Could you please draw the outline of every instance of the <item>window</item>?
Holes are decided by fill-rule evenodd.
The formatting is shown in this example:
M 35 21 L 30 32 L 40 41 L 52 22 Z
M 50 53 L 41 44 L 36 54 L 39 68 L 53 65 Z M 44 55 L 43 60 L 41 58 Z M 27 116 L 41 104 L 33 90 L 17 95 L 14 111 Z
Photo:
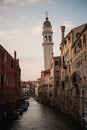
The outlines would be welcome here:
M 60 76 L 60 72 L 58 71 L 56 71 L 55 76 L 58 77 Z
M 4 51 L 2 51 L 2 62 L 4 62 L 4 58 L 5 54 L 4 56 Z
M 45 36 L 45 41 L 47 41 L 47 36 Z
M 87 102 L 85 102 L 85 108 L 87 108 Z
M 64 81 L 62 81 L 62 87 L 63 91 L 65 86 L 64 85 Z
M 13 60 L 11 60 L 11 69 L 13 69 Z
M 81 38 L 79 41 L 79 48 L 81 48 Z
M 70 40 L 70 36 L 69 35 L 68 40 Z
M 79 96 L 80 95 L 80 91 L 77 85 L 76 88 L 75 92 L 76 96 Z
M 7 78 L 5 73 L 4 78 L 4 82 L 5 84 L 7 79 L 5 78 Z
M 2 73 L 1 78 L 1 83 L 3 86 L 4 82 L 4 75 Z
M 84 76 L 84 84 L 86 84 L 86 76 Z
M 80 34 L 78 31 L 76 34 L 76 36 L 77 38 Z
M 69 72 L 71 72 L 71 66 L 69 64 Z
M 59 65 L 59 61 L 55 61 L 55 65 Z
M 85 45 L 86 41 L 86 34 L 84 34 L 83 37 L 83 42 Z
M 63 55 L 63 68 L 66 69 L 67 68 L 66 61 L 65 57 Z
M 49 36 L 49 41 L 51 41 L 51 36 Z
M 74 49 L 74 54 L 76 54 L 76 46 Z
M 57 87 L 59 84 L 59 80 L 57 80 L 56 83 Z
M 81 48 L 81 38 L 77 44 L 77 47 L 80 48 Z
M 4 57 L 4 61 L 6 64 L 7 60 L 7 55 L 5 53 Z
M 2 62 L 5 63 L 7 62 L 7 56 L 4 50 L 2 50 Z

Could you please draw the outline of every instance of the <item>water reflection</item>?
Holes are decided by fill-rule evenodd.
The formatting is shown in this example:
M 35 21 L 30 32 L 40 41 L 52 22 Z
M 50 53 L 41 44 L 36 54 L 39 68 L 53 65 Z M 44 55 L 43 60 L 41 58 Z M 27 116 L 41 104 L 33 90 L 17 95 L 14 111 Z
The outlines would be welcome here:
M 73 125 L 69 118 L 62 114 L 58 112 L 57 112 L 53 109 L 48 106 L 45 106 L 39 103 L 34 100 L 30 100 L 30 105 L 27 111 L 24 112 L 22 116 L 19 117 L 19 119 L 9 123 L 11 125 L 6 126 L 8 125 L 5 126 L 5 130 L 78 130 L 75 125 Z

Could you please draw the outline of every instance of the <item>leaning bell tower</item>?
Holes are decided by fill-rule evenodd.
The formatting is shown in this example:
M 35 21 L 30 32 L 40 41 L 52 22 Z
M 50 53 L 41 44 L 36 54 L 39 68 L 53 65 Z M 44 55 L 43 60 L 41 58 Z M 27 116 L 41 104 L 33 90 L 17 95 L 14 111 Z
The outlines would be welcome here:
M 46 18 L 44 23 L 43 24 L 43 29 L 42 33 L 43 39 L 43 43 L 42 44 L 43 48 L 44 62 L 44 71 L 48 69 L 50 69 L 50 60 L 52 59 L 53 53 L 53 33 L 51 24 L 48 18 L 48 16 L 46 13 Z

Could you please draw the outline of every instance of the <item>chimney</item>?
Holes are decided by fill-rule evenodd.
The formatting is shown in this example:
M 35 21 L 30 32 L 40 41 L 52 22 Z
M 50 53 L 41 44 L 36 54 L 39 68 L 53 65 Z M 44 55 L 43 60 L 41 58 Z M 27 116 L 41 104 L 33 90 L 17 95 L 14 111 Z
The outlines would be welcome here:
M 16 61 L 16 51 L 14 51 L 14 58 Z
M 61 26 L 61 30 L 62 36 L 62 40 L 63 42 L 64 38 L 65 26 Z
M 16 62 L 17 65 L 19 65 L 19 59 L 17 59 Z

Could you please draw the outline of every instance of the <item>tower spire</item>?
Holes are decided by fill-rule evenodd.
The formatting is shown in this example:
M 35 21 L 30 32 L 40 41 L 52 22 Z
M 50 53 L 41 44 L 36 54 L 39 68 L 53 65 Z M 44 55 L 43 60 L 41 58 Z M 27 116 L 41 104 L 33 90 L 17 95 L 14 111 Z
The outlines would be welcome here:
M 48 18 L 48 14 L 47 10 L 45 11 L 46 17 L 47 18 Z
M 47 9 L 45 12 L 46 16 L 46 20 L 48 21 L 48 14 Z

